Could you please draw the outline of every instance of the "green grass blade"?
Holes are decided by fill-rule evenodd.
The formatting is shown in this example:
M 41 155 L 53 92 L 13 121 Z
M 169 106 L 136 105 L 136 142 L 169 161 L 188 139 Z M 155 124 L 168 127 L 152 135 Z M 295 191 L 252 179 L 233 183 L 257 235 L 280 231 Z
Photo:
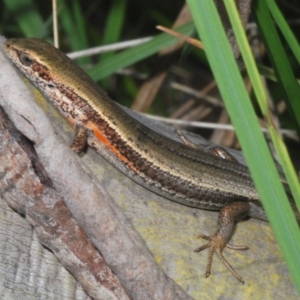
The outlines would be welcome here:
M 230 20 L 235 33 L 236 38 L 239 45 L 242 56 L 249 76 L 258 102 L 260 106 L 262 112 L 265 117 L 268 113 L 268 105 L 265 91 L 261 81 L 259 73 L 253 56 L 243 27 L 238 12 L 236 8 L 235 2 L 231 1 L 224 1 L 225 6 Z
M 247 71 L 252 83 L 255 94 L 261 109 L 263 115 L 268 125 L 268 127 L 271 131 L 271 137 L 277 153 L 293 195 L 298 207 L 300 208 L 300 188 L 298 180 L 287 151 L 285 146 L 280 137 L 276 129 L 274 128 L 271 114 L 269 113 L 268 102 L 260 77 L 257 67 L 244 31 L 235 3 L 231 1 L 224 1 L 225 5 L 239 45 L 243 59 L 245 63 Z
M 118 70 L 125 67 L 133 64 L 147 57 L 156 53 L 160 50 L 177 42 L 178 42 L 178 39 L 167 34 L 163 33 L 158 35 L 150 41 L 146 43 L 130 49 L 126 50 L 119 54 L 118 54 L 102 63 L 101 66 L 97 66 L 87 71 L 92 78 L 96 81 L 100 80 L 112 74 Z M 178 28 L 176 30 L 181 33 L 189 36 L 193 33 L 195 28 L 193 23 L 189 23 Z
M 67 4 L 66 0 L 60 0 L 60 4 L 62 8 L 59 12 L 59 17 L 61 28 L 65 33 L 69 40 L 69 43 L 72 50 L 81 50 L 89 47 L 88 43 L 86 32 L 85 20 L 80 8 L 80 4 L 78 0 L 73 0 L 71 6 Z M 85 64 L 90 62 L 90 57 L 85 57 L 77 60 L 78 64 Z
M 104 45 L 118 42 L 120 39 L 122 30 L 124 27 L 124 23 L 126 12 L 127 0 L 116 0 L 118 1 L 113 1 L 111 7 L 106 23 L 103 37 L 102 42 Z M 99 66 L 101 69 L 102 62 L 107 60 L 116 54 L 113 52 L 109 52 L 101 55 L 98 63 L 93 67 Z M 108 78 L 104 79 L 106 80 L 102 80 L 101 85 L 105 90 L 108 85 Z
M 7 9 L 10 10 L 12 15 L 14 15 L 16 21 L 24 35 L 24 36 L 29 37 L 43 38 L 46 34 L 46 27 L 41 17 L 34 4 L 34 1 L 28 0 L 23 0 L 21 6 L 19 0 L 4 0 Z
M 222 95 L 243 150 L 246 159 L 256 187 L 263 202 L 268 217 L 283 252 L 290 271 L 295 281 L 300 278 L 300 262 L 298 258 L 298 254 L 300 247 L 300 235 L 297 223 L 294 217 L 293 212 L 290 206 L 265 140 L 258 124 L 256 116 L 238 69 L 232 53 L 215 6 L 214 1 L 188 0 L 187 2 L 193 15 L 194 20 L 200 36 L 203 42 L 209 62 Z M 298 291 L 300 291 L 300 285 L 297 284 Z
M 76 29 L 76 33 L 74 36 L 76 37 L 75 41 L 76 43 L 76 39 L 80 41 L 79 45 L 77 45 L 78 49 L 77 50 L 88 47 L 89 43 L 88 42 L 88 38 L 86 24 L 86 19 L 82 12 L 81 6 L 80 5 L 80 1 L 78 0 L 75 1 L 73 0 L 72 12 L 74 17 L 74 21 L 76 25 L 77 31 Z
M 111 9 L 106 21 L 104 33 L 102 41 L 102 44 L 107 44 L 114 43 L 119 41 L 122 29 L 124 25 L 124 21 L 126 12 L 126 8 L 127 0 L 120 0 L 116 1 L 112 1 Z
M 277 82 L 277 78 L 276 77 L 273 69 L 268 67 L 267 66 L 258 64 L 258 68 L 261 75 L 268 79 L 272 81 Z M 296 78 L 298 85 L 300 85 L 300 79 Z
M 288 183 L 292 194 L 294 199 L 297 206 L 298 211 L 300 211 L 300 190 L 299 181 L 297 176 L 285 145 L 282 140 L 280 136 L 273 126 L 272 126 L 268 128 L 268 129 L 277 154 L 278 154 L 279 159 Z
M 266 2 L 271 13 L 274 19 L 282 33 L 284 38 L 285 38 L 299 64 L 300 64 L 300 49 L 299 44 L 288 24 L 284 18 L 277 5 L 274 0 L 266 0 Z
M 277 79 L 279 84 L 281 85 L 281 89 L 285 95 L 285 102 L 287 106 L 289 114 L 292 120 L 299 135 L 300 133 L 300 103 L 299 98 L 300 92 L 300 88 L 294 75 L 288 59 L 278 35 L 266 3 L 265 0 L 255 1 L 254 10 L 259 28 L 265 42 L 265 45 Z

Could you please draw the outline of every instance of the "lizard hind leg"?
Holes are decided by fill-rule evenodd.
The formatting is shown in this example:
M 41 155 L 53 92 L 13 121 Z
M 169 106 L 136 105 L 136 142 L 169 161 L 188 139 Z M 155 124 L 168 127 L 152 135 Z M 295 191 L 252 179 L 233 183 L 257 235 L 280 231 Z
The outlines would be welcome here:
M 249 210 L 250 206 L 248 202 L 238 201 L 240 202 L 233 202 L 224 207 L 220 212 L 218 222 L 217 232 L 213 235 L 209 236 L 201 234 L 199 237 L 209 240 L 209 242 L 193 251 L 197 252 L 201 252 L 205 249 L 209 248 L 209 253 L 207 266 L 206 271 L 206 278 L 211 274 L 211 270 L 213 258 L 214 254 L 217 253 L 223 263 L 240 282 L 244 283 L 243 279 L 234 269 L 225 258 L 222 253 L 224 248 L 226 247 L 237 250 L 245 250 L 249 248 L 245 246 L 237 246 L 229 244 L 228 241 L 230 240 L 233 230 L 236 221 L 246 216 Z
M 198 144 L 196 144 L 188 139 L 183 133 L 181 130 L 177 129 L 176 128 L 175 132 L 185 145 L 186 145 L 192 148 L 200 150 L 223 159 L 233 161 L 238 162 L 231 154 L 221 147 L 220 146 L 212 145 L 205 146 Z

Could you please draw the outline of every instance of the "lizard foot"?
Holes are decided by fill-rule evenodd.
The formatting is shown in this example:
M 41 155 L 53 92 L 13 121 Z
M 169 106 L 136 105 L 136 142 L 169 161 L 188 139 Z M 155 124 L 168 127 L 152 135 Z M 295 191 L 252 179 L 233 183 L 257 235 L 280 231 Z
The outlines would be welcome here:
M 211 274 L 211 270 L 213 258 L 214 253 L 217 253 L 223 263 L 232 273 L 240 282 L 244 283 L 244 281 L 242 277 L 238 274 L 228 262 L 223 255 L 222 252 L 225 247 L 227 247 L 231 249 L 240 250 L 245 250 L 249 248 L 245 246 L 238 246 L 232 245 L 227 243 L 226 239 L 220 235 L 216 234 L 212 236 L 202 235 L 202 234 L 198 236 L 208 240 L 209 240 L 209 242 L 202 246 L 194 250 L 196 252 L 200 252 L 207 248 L 209 248 L 209 254 L 207 266 L 206 271 L 206 279 Z

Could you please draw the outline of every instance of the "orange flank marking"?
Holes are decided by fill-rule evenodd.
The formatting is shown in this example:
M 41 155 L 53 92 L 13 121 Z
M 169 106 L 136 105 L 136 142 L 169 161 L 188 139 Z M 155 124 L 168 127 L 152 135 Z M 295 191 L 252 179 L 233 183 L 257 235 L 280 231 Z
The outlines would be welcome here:
M 88 128 L 92 130 L 95 136 L 98 140 L 109 148 L 115 155 L 131 169 L 136 172 L 137 171 L 135 167 L 133 165 L 125 156 L 121 154 L 115 146 L 110 143 L 110 142 L 103 134 L 96 125 L 91 122 L 88 122 L 87 125 Z

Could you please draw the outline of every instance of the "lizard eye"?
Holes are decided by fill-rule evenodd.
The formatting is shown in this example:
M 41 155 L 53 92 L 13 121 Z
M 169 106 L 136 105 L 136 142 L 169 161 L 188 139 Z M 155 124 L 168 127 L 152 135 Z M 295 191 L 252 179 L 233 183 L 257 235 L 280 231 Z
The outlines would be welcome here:
M 22 53 L 20 54 L 19 55 L 20 60 L 23 65 L 28 66 L 33 65 L 31 64 L 35 61 L 34 60 L 30 58 L 30 57 L 25 54 Z

